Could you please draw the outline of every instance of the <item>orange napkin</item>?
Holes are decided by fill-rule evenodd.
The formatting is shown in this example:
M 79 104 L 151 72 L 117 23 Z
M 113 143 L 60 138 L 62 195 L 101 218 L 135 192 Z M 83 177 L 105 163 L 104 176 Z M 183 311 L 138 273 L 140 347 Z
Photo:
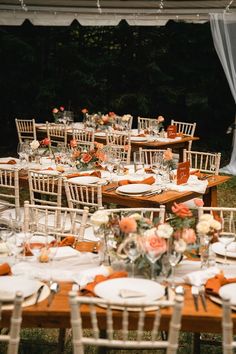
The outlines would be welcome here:
M 0 265 L 0 276 L 9 275 L 13 274 L 11 273 L 11 269 L 8 263 L 4 263 Z
M 75 237 L 73 236 L 68 236 L 64 238 L 59 244 L 60 247 L 68 246 L 72 246 L 73 245 L 75 241 Z
M 97 253 L 98 249 L 98 242 L 92 241 L 79 241 L 76 245 L 76 247 L 75 247 L 78 251 L 83 252 L 88 252 Z
M 95 296 L 94 291 L 95 286 L 101 282 L 112 279 L 119 278 L 127 277 L 128 275 L 128 273 L 124 271 L 118 271 L 113 273 L 108 276 L 101 275 L 97 275 L 94 280 L 94 281 L 86 285 L 87 286 L 83 289 L 83 293 L 85 292 L 86 295 L 90 295 Z
M 11 159 L 12 160 L 5 161 L 1 161 L 0 164 L 8 164 L 13 165 L 17 163 L 15 160 Z
M 219 289 L 224 285 L 236 282 L 236 278 L 225 278 L 224 274 L 221 272 L 214 277 L 207 280 L 205 287 L 206 293 L 210 295 L 214 295 L 218 296 L 219 294 Z
M 145 167 L 145 172 L 148 173 L 155 173 L 151 167 L 147 167 L 146 169 Z
M 151 185 L 155 182 L 155 178 L 153 176 L 149 176 L 151 177 L 148 177 L 142 180 L 138 180 L 134 181 L 130 180 L 122 180 L 118 182 L 119 186 L 121 186 L 129 184 L 146 184 Z
M 94 171 L 90 173 L 76 173 L 70 174 L 65 177 L 70 178 L 77 177 L 90 176 L 94 176 L 100 178 L 101 178 L 101 172 L 99 171 Z

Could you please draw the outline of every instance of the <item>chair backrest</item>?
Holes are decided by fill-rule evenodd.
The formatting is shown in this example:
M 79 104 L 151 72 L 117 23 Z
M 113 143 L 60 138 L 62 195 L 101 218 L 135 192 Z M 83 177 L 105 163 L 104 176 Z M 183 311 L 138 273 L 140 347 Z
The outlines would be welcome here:
M 15 215 L 16 219 L 20 219 L 20 205 L 19 184 L 19 170 L 15 168 L 0 168 L 0 209 L 16 208 L 15 209 Z
M 141 131 L 139 130 L 151 129 L 153 124 L 154 123 L 158 120 L 154 118 L 138 117 L 138 130 Z
M 24 201 L 24 232 L 39 232 L 44 234 L 48 234 L 61 237 L 61 238 L 69 235 L 74 236 L 76 240 L 82 240 L 83 238 L 88 216 L 88 208 L 80 209 L 75 209 L 64 207 L 59 207 L 44 205 L 38 205 L 30 204 L 29 201 Z
M 103 209 L 102 198 L 102 186 L 99 184 L 80 184 L 70 181 L 70 179 L 64 179 L 64 184 L 66 195 L 68 206 L 70 208 L 79 208 L 88 207 L 90 211 L 90 212 L 95 211 L 99 209 Z
M 164 153 L 165 149 L 145 149 L 141 147 L 139 148 L 139 152 L 143 155 L 144 165 L 152 165 L 153 163 L 153 157 L 156 155 L 154 154 L 160 153 Z
M 119 216 L 123 216 L 121 217 L 127 216 L 138 213 L 139 214 L 142 216 L 147 218 L 152 221 L 155 219 L 153 218 L 158 218 L 159 223 L 164 223 L 165 219 L 165 205 L 160 205 L 160 207 L 152 208 L 126 208 L 109 208 L 109 209 L 105 211 L 110 214 L 116 214 Z
M 83 142 L 89 142 L 94 143 L 94 130 L 89 130 L 73 128 L 72 132 L 72 136 L 78 143 Z
M 124 147 L 125 146 L 130 145 L 130 133 L 124 132 L 107 132 L 106 135 L 106 144 L 109 145 L 116 145 Z
M 195 132 L 196 127 L 196 123 L 191 123 L 183 122 L 172 120 L 171 121 L 171 125 L 176 125 L 177 129 L 177 133 L 183 133 L 184 135 L 193 137 Z M 192 145 L 192 141 L 189 142 L 188 150 L 191 150 Z
M 1 334 L 0 332 L 0 342 L 8 343 L 8 347 L 7 354 L 17 354 L 18 352 L 20 340 L 20 333 L 22 318 L 22 309 L 23 295 L 21 292 L 17 292 L 15 296 L 14 302 L 14 306 L 12 312 L 10 323 L 10 326 L 8 334 Z M 0 300 L 0 324 L 1 322 L 1 311 L 2 305 L 1 298 Z
M 183 304 L 183 296 L 177 296 L 174 302 L 170 301 L 160 301 L 144 302 L 138 301 L 131 304 L 131 301 L 111 301 L 99 298 L 78 296 L 75 292 L 69 292 L 69 298 L 71 313 L 72 339 L 73 347 L 73 352 L 77 354 L 84 354 L 84 345 L 94 345 L 100 347 L 102 346 L 110 348 L 139 349 L 166 349 L 166 354 L 173 354 L 177 353 L 179 332 L 181 325 L 181 312 Z M 158 340 L 158 333 L 161 317 L 161 307 L 168 306 L 172 308 L 172 314 L 168 332 L 168 340 Z M 83 333 L 83 326 L 81 306 L 85 304 L 87 305 L 91 321 L 91 330 L 86 338 Z M 151 315 L 147 310 L 153 308 L 153 323 L 151 331 L 151 338 L 145 338 L 145 323 Z M 99 327 L 99 313 L 103 319 L 104 328 Z M 118 340 L 114 335 L 118 328 L 120 330 Z M 101 315 L 101 310 L 99 306 L 104 307 L 105 314 Z M 133 339 L 129 337 L 129 329 L 132 328 L 132 335 Z M 99 333 L 107 333 L 102 338 Z M 118 306 L 119 310 L 113 310 L 117 308 Z M 136 330 L 136 336 L 133 335 Z
M 51 140 L 50 141 L 51 146 L 56 146 L 59 144 L 63 144 L 66 148 L 67 144 L 67 128 L 66 124 L 58 124 L 46 122 L 47 137 Z
M 35 119 L 30 119 L 26 120 L 22 119 L 17 119 L 16 117 L 15 121 L 18 135 L 19 143 L 21 143 L 26 140 L 36 140 L 37 138 L 36 132 Z
M 116 124 L 114 125 L 117 125 L 119 129 L 126 130 L 126 131 L 130 131 L 132 127 L 133 120 L 133 116 L 129 115 L 125 114 L 127 115 L 120 116 L 116 116 L 115 118 Z
M 57 175 L 48 174 L 45 170 L 45 173 L 32 170 L 28 170 L 29 190 L 30 194 L 30 198 L 31 204 L 51 205 L 60 207 L 62 200 L 62 177 Z
M 183 161 L 189 161 L 190 163 L 190 167 L 193 168 L 199 169 L 201 172 L 210 173 L 214 175 L 218 175 L 219 173 L 220 163 L 221 157 L 221 153 L 212 153 L 195 151 L 191 151 L 184 149 L 183 154 Z
M 236 232 L 236 208 L 230 207 L 199 207 L 198 210 L 198 217 L 199 217 L 205 213 L 209 213 L 215 217 L 215 218 L 221 222 L 222 231 Z
M 234 353 L 234 349 L 236 349 L 236 341 L 234 341 L 233 329 L 233 325 L 230 300 L 229 298 L 223 298 L 222 301 L 223 306 L 222 327 L 222 338 L 223 354 L 232 354 Z

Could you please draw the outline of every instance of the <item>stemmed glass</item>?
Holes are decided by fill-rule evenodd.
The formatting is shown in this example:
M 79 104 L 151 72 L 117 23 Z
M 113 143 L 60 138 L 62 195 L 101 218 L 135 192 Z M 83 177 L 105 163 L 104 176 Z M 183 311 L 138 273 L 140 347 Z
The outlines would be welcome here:
M 27 161 L 29 153 L 29 148 L 28 148 L 26 143 L 24 142 L 20 143 L 18 143 L 17 149 L 17 153 L 19 156 L 21 166 L 23 163 L 23 161 Z
M 169 255 L 169 261 L 171 268 L 171 277 L 172 281 L 171 288 L 175 289 L 175 268 L 176 266 L 179 262 L 181 258 L 182 254 L 182 253 L 176 251 L 174 247 L 170 250 Z
M 224 265 L 228 264 L 227 263 L 227 249 L 230 244 L 235 240 L 235 236 L 236 236 L 235 232 L 223 231 L 219 233 L 218 238 L 220 242 L 224 245 Z
M 161 257 L 166 251 L 166 245 L 165 241 L 161 241 L 160 237 L 154 234 L 155 235 L 151 235 L 143 236 L 142 239 L 142 243 L 143 251 L 146 257 L 150 263 L 151 265 L 151 280 L 155 280 L 155 264 Z
M 46 234 L 40 233 L 37 233 L 39 232 L 31 234 L 27 241 L 27 245 L 29 250 L 33 255 L 36 260 L 39 260 L 39 257 L 45 257 L 45 260 L 48 260 L 48 256 L 47 252 L 48 246 L 48 238 Z
M 135 234 L 131 234 L 124 240 L 123 249 L 123 250 L 130 260 L 131 264 L 131 277 L 134 277 L 135 265 L 135 260 L 140 256 L 142 251 L 141 246 L 139 240 L 139 236 Z
M 144 154 L 141 152 L 134 152 L 133 156 L 134 162 L 134 171 L 136 174 L 139 170 L 142 173 L 144 173 Z
M 161 168 L 163 160 L 163 153 L 161 152 L 157 152 L 153 154 L 152 161 L 152 169 L 156 176 L 156 181 L 158 181 L 158 177 L 159 177 L 161 170 Z

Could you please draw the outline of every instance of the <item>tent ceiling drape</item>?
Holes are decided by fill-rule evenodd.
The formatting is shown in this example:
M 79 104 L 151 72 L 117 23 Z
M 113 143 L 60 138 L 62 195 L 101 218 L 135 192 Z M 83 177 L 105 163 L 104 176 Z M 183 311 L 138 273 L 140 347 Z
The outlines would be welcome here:
M 209 13 L 219 13 L 224 11 L 230 7 L 230 11 L 236 11 L 236 1 L 228 0 L 146 0 L 72 0 L 0 0 L 0 25 L 21 25 L 27 18 L 33 25 L 54 25 L 63 26 L 70 25 L 75 19 L 82 25 L 117 25 L 121 20 L 125 20 L 131 25 L 164 25 L 169 19 L 176 20 L 196 22 L 203 22 L 209 20 Z

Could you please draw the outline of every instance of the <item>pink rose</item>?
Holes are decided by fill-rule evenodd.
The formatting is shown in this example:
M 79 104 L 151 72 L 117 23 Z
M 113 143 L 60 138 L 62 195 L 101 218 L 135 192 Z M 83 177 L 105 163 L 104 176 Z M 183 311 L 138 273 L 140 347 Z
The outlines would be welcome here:
M 82 111 L 83 114 L 89 113 L 88 112 L 87 108 L 83 108 Z
M 153 234 L 154 235 L 147 236 L 145 237 L 144 242 L 144 246 L 147 251 L 155 251 L 155 253 L 161 254 L 166 252 L 167 248 L 166 240 L 158 236 Z
M 183 229 L 182 232 L 182 239 L 188 244 L 192 244 L 196 242 L 196 236 L 195 231 L 191 228 L 186 228 L 188 229 Z
M 61 110 L 63 112 L 65 108 L 62 106 L 60 106 L 59 110 L 60 108 L 60 112 Z
M 192 213 L 189 209 L 189 208 L 184 205 L 183 203 L 179 203 L 179 204 L 175 202 L 174 203 L 171 209 L 172 209 L 172 212 L 176 214 L 178 217 L 183 218 L 188 217 L 192 217 Z
M 60 111 L 56 108 L 54 108 L 52 111 L 53 114 L 56 114 Z
M 173 154 L 171 150 L 172 149 L 168 149 L 164 151 L 163 155 L 163 159 L 167 161 L 171 161 L 173 158 Z
M 103 116 L 102 119 L 103 123 L 105 124 L 109 122 L 109 118 L 106 114 L 106 116 Z
M 193 200 L 195 205 L 198 207 L 202 207 L 204 205 L 204 201 L 200 198 L 194 198 Z
M 41 145 L 48 146 L 52 143 L 51 142 L 49 138 L 45 138 L 41 141 Z

